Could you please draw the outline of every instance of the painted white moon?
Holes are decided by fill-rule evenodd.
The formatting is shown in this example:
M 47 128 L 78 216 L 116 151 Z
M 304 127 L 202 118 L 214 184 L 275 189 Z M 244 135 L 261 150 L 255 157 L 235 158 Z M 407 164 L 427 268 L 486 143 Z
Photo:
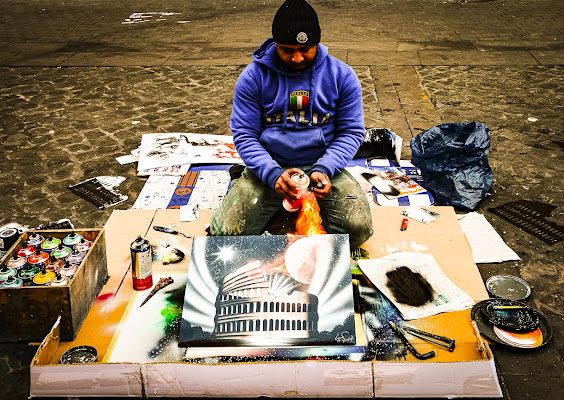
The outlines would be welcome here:
M 307 236 L 309 237 L 300 238 L 289 247 L 285 255 L 285 265 L 290 276 L 301 283 L 306 284 L 310 284 L 312 280 L 318 258 L 318 253 L 321 249 L 322 239 L 318 236 Z

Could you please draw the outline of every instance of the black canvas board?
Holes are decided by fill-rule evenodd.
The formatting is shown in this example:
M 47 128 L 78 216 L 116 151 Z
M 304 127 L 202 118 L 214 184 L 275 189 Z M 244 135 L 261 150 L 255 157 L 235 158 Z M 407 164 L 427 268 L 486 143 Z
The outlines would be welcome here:
M 354 299 L 350 261 L 350 249 L 348 235 L 329 235 L 303 236 L 287 235 L 237 236 L 215 237 L 196 237 L 193 241 L 179 336 L 179 346 L 261 346 L 266 347 L 320 345 L 353 345 L 357 344 L 354 314 Z

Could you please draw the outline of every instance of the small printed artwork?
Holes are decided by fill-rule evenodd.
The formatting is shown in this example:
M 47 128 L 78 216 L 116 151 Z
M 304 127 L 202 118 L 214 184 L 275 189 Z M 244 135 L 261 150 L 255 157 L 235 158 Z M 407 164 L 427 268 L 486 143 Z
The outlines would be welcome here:
M 195 166 L 190 169 L 180 180 L 166 208 L 178 208 L 182 206 L 189 205 L 193 207 L 197 205 L 199 209 L 217 209 L 221 204 L 229 189 L 231 181 L 228 170 L 224 168 L 210 169 L 205 169 Z
M 377 169 L 373 168 L 373 171 L 369 173 L 363 173 L 362 176 L 375 187 L 378 191 L 389 199 L 421 193 L 427 191 L 415 181 L 398 168 L 394 167 L 383 167 Z
M 142 136 L 138 166 L 138 171 L 142 171 L 154 168 L 175 165 L 206 163 L 225 163 L 229 164 L 242 163 L 242 161 L 235 149 L 231 136 L 205 134 L 185 133 L 154 133 L 152 134 L 145 134 Z
M 138 171 L 138 176 L 162 175 L 167 175 L 182 176 L 186 174 L 190 168 L 190 164 L 185 164 L 183 165 L 173 165 L 161 167 L 157 167 L 145 170 Z
M 181 177 L 169 175 L 151 175 L 143 187 L 131 209 L 162 209 L 166 208 L 170 201 Z
M 314 236 L 272 235 L 254 236 L 194 237 L 186 289 L 179 338 L 179 346 L 285 346 L 322 344 L 327 345 L 356 345 L 356 336 L 353 293 L 348 235 L 325 235 Z

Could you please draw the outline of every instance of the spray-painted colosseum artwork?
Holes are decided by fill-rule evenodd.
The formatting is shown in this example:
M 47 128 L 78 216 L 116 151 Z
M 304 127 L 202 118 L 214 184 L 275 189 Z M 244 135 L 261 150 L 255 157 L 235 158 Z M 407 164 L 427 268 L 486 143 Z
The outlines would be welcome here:
M 185 295 L 179 338 L 179 346 L 277 346 L 321 344 L 356 344 L 353 291 L 350 267 L 350 259 L 348 235 L 324 235 L 299 237 L 290 235 L 261 236 L 194 237 Z

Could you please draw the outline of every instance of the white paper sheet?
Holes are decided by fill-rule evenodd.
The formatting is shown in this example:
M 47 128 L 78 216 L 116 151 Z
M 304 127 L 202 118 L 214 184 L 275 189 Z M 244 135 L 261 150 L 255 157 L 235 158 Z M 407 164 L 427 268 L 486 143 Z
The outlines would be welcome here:
M 128 164 L 130 163 L 137 162 L 138 160 L 138 156 L 136 156 L 129 154 L 131 155 L 125 155 L 114 158 L 122 165 Z
M 203 163 L 223 163 L 227 164 L 242 163 L 242 161 L 235 149 L 231 136 L 205 134 L 185 133 L 154 133 L 150 134 L 144 134 L 141 141 L 140 154 L 138 166 L 138 171 L 164 166 Z
M 184 176 L 188 171 L 191 165 L 192 164 L 186 164 L 182 165 L 174 165 L 161 167 L 157 167 L 138 171 L 138 176 L 161 175 L 165 175 Z
M 201 209 L 205 209 L 214 210 L 218 208 L 226 195 L 227 194 L 230 181 L 230 176 L 228 171 L 214 170 L 200 172 L 194 188 L 187 205 L 191 208 L 193 208 L 197 205 Z
M 177 176 L 163 175 L 151 175 L 148 179 L 141 191 L 132 209 L 165 209 L 169 203 L 181 177 Z
M 506 244 L 490 223 L 486 219 L 484 215 L 476 212 L 471 212 L 463 215 L 458 215 L 460 225 L 470 245 L 475 263 L 494 263 L 513 260 L 521 260 L 519 256 L 510 248 Z
M 187 205 L 181 206 L 180 207 L 180 221 L 183 222 L 195 221 L 199 219 L 199 205 L 197 204 L 190 204 L 190 201 Z
M 395 305 L 406 320 L 421 318 L 445 312 L 462 310 L 470 308 L 474 305 L 473 299 L 466 293 L 454 284 L 442 271 L 432 255 L 423 253 L 407 252 L 397 252 L 378 259 L 358 259 L 358 265 L 374 285 Z M 402 266 L 408 267 L 412 272 L 421 274 L 435 291 L 433 301 L 418 307 L 411 306 L 397 302 L 387 285 L 386 273 Z

